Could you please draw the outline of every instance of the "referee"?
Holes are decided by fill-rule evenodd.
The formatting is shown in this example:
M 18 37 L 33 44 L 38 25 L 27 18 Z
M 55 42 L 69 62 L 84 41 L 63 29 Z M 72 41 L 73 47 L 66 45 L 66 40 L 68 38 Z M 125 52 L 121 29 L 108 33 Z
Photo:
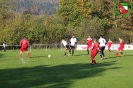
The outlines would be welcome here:
M 105 50 L 106 42 L 106 38 L 105 40 L 101 34 L 99 39 L 100 51 L 100 56 L 102 60 L 105 59 L 104 50 Z

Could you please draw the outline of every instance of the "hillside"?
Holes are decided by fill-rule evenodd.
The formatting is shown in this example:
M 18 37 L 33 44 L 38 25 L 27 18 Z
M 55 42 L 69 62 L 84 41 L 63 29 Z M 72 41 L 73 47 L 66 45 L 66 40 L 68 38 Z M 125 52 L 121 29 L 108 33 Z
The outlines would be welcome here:
M 46 15 L 44 14 L 50 15 L 55 13 L 58 7 L 58 0 L 14 0 L 15 3 L 13 8 L 12 9 L 16 12 L 21 12 L 22 13 L 29 12 L 36 15 L 42 15 L 40 14 Z

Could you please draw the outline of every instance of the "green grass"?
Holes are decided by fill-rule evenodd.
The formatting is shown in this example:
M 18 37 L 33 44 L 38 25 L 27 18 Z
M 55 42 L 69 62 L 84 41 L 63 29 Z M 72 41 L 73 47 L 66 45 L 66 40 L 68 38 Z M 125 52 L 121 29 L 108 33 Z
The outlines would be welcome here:
M 124 51 L 124 55 L 125 56 L 121 57 L 114 58 L 115 54 L 116 51 L 111 51 L 113 52 L 109 53 L 105 51 L 106 58 L 105 60 L 101 60 L 99 54 L 95 58 L 98 64 L 99 65 L 91 65 L 90 66 L 91 62 L 90 56 L 86 54 L 86 51 L 76 51 L 75 49 L 75 55 L 73 56 L 68 56 L 64 57 L 63 50 L 47 50 L 49 51 L 41 50 L 34 50 L 30 51 L 31 55 L 32 58 L 28 58 L 26 52 L 23 53 L 23 57 L 25 62 L 24 64 L 21 59 L 19 57 L 19 50 L 10 50 L 6 52 L 0 51 L 0 88 L 133 88 L 133 52 L 131 51 Z M 53 56 L 50 58 L 46 57 L 49 53 Z

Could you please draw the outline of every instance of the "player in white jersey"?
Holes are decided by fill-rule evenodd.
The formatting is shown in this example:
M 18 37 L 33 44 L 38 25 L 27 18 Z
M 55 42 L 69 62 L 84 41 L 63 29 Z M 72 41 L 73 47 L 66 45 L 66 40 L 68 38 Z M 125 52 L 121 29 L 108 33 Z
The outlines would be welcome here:
M 62 38 L 62 40 L 60 44 L 63 44 L 64 48 L 64 56 L 66 56 L 67 50 L 68 49 L 70 49 L 70 46 L 66 43 L 68 42 L 63 39 L 65 38 Z
M 70 40 L 70 46 L 69 53 L 73 55 L 71 56 L 73 56 L 76 43 L 77 43 L 77 40 L 73 34 L 72 37 Z
M 104 50 L 106 45 L 106 41 L 101 34 L 99 40 L 100 49 L 100 53 L 101 59 L 105 59 Z

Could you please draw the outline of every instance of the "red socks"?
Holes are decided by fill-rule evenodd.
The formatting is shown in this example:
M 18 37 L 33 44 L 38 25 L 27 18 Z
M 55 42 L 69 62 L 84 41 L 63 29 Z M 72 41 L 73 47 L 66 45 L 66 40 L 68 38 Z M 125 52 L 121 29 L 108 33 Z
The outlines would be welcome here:
M 20 58 L 22 58 L 22 54 L 20 54 Z
M 118 52 L 117 51 L 116 56 L 118 56 Z
M 95 60 L 93 58 L 92 63 L 97 64 Z
M 28 53 L 29 58 L 30 57 L 30 53 Z
M 123 52 L 120 52 L 121 56 L 123 56 Z M 118 55 L 118 51 L 116 54 L 116 58 Z
M 119 52 L 121 53 L 121 56 L 123 56 L 123 52 Z

